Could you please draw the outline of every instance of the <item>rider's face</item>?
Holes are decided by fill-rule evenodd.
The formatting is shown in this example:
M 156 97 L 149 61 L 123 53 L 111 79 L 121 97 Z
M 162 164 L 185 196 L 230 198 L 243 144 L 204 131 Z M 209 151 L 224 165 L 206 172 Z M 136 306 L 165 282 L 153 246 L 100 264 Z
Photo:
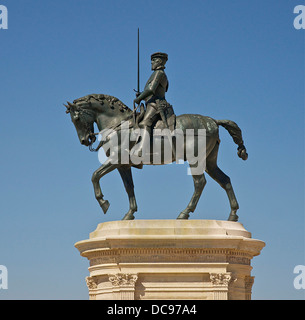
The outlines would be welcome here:
M 153 58 L 151 61 L 151 69 L 153 70 L 157 70 L 155 69 L 162 65 L 162 59 L 160 58 Z

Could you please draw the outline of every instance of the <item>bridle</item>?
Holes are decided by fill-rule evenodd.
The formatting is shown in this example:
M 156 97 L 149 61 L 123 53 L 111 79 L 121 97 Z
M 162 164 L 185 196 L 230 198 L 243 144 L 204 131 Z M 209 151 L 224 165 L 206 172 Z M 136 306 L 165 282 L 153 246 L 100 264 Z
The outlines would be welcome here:
M 103 144 L 104 143 L 100 143 L 97 148 L 95 148 L 93 147 L 93 143 L 94 143 L 96 139 L 95 136 L 98 135 L 99 135 L 99 133 L 95 133 L 91 131 L 91 128 L 87 122 L 85 122 L 86 129 L 86 133 L 87 131 L 89 136 L 89 141 L 90 141 L 88 146 L 90 151 L 93 152 L 97 152 L 99 149 Z M 71 103 L 67 101 L 67 105 L 65 104 L 63 105 L 67 108 L 66 113 L 70 113 L 70 109 L 74 107 L 74 104 Z M 78 111 L 79 113 L 82 111 Z M 91 102 L 88 103 L 91 104 Z
M 94 149 L 93 144 L 95 141 L 96 140 L 92 138 L 95 137 L 97 135 L 99 135 L 99 133 L 94 133 L 90 132 L 89 134 L 90 144 L 88 145 L 90 152 L 97 152 L 102 146 L 104 142 L 105 141 L 100 141 L 99 145 L 98 145 L 96 149 L 95 147 Z

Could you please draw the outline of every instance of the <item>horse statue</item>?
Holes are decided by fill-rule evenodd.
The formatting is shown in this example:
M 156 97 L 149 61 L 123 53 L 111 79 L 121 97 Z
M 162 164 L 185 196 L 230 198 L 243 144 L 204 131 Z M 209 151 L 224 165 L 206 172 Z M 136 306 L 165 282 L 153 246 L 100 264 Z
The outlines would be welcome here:
M 110 131 L 106 136 L 106 141 L 114 133 L 120 133 L 117 143 L 117 150 L 121 150 L 122 139 L 127 138 L 129 145 L 128 150 L 123 149 L 130 156 L 123 162 L 119 156 L 117 161 L 109 161 L 111 154 L 105 147 L 105 141 L 101 142 L 98 148 L 102 146 L 108 158 L 92 175 L 92 181 L 96 198 L 104 213 L 108 210 L 110 203 L 104 197 L 100 185 L 100 179 L 107 174 L 115 169 L 119 171 L 129 198 L 129 209 L 122 220 L 133 220 L 137 207 L 134 191 L 131 167 L 141 169 L 143 165 L 155 165 L 153 161 L 143 161 L 139 163 L 132 162 L 132 149 L 137 144 L 137 140 L 132 136 L 136 128 L 136 124 L 143 115 L 143 111 L 138 113 L 132 110 L 115 97 L 103 94 L 91 94 L 73 101 L 73 103 L 67 102 L 66 107 L 66 113 L 69 113 L 78 135 L 81 144 L 92 148 L 98 133 L 94 133 L 94 124 L 95 122 L 100 132 Z M 248 156 L 243 142 L 241 130 L 235 122 L 228 120 L 216 120 L 209 117 L 196 114 L 183 114 L 176 117 L 175 127 L 184 137 L 184 144 L 179 158 L 189 162 L 190 170 L 194 184 L 194 192 L 187 206 L 176 219 L 189 219 L 190 212 L 194 212 L 206 182 L 204 171 L 212 178 L 225 190 L 229 200 L 231 210 L 228 219 L 230 221 L 238 221 L 237 211 L 239 206 L 229 177 L 221 171 L 217 164 L 217 156 L 220 143 L 219 134 L 219 126 L 224 127 L 229 133 L 238 147 L 237 155 L 245 161 Z M 200 172 L 195 172 L 196 163 L 187 160 L 188 147 L 192 149 L 198 156 L 197 163 L 204 161 L 205 165 Z M 199 141 L 199 133 L 191 139 L 186 139 L 187 131 L 198 132 L 203 129 L 205 133 L 204 150 L 200 150 Z M 164 150 L 161 150 L 162 161 L 158 164 L 164 164 L 179 160 L 176 153 L 172 152 L 169 160 L 164 158 Z M 173 150 L 178 150 L 177 139 L 172 139 Z M 128 133 L 123 135 L 122 125 L 127 123 Z

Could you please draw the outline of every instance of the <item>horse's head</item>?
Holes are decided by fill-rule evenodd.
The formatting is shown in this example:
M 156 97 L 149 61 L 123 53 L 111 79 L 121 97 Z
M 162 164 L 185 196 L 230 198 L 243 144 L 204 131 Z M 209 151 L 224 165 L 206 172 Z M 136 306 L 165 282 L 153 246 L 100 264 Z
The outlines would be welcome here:
M 67 108 L 66 112 L 70 113 L 71 119 L 76 129 L 81 144 L 88 146 L 91 146 L 96 139 L 94 132 L 94 122 L 96 122 L 99 131 L 109 128 L 115 127 L 122 122 L 132 117 L 133 113 L 129 108 L 118 99 L 112 96 L 103 94 L 91 94 L 74 100 L 73 103 L 67 102 L 66 108 Z
M 93 111 L 89 109 L 90 105 L 86 102 L 75 102 L 75 100 L 73 104 L 69 102 L 64 106 L 67 108 L 66 113 L 70 113 L 71 119 L 75 127 L 81 144 L 87 146 L 93 144 L 96 139 L 94 132 L 94 123 L 95 119 Z

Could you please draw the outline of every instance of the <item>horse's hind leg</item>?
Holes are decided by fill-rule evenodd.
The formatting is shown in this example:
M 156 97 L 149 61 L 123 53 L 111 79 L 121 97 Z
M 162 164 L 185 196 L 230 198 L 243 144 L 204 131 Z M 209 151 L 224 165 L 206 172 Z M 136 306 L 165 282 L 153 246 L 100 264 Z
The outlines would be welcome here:
M 231 221 L 238 221 L 238 217 L 236 213 L 239 208 L 239 207 L 230 179 L 226 174 L 221 171 L 217 165 L 217 156 L 219 145 L 219 143 L 217 143 L 212 151 L 206 160 L 206 171 L 215 181 L 219 183 L 222 188 L 226 191 L 230 203 L 231 211 L 228 220 Z
M 126 192 L 127 192 L 129 198 L 129 202 L 130 206 L 129 210 L 123 218 L 122 220 L 131 220 L 135 219 L 133 214 L 137 211 L 137 205 L 134 192 L 134 186 L 132 176 L 131 167 L 127 166 L 128 167 L 118 167 L 118 170 L 120 174 L 124 184 Z
M 178 219 L 188 219 L 190 215 L 189 214 L 190 212 L 194 212 L 198 203 L 198 202 L 203 190 L 206 183 L 206 180 L 204 174 L 198 175 L 194 175 L 196 174 L 192 175 L 194 183 L 194 189 L 195 189 L 192 197 L 188 205 L 185 210 L 183 210 L 177 218 Z M 192 167 L 190 164 L 191 169 L 192 171 Z
M 216 167 L 212 169 L 208 169 L 207 172 L 215 181 L 217 181 L 226 192 L 230 203 L 231 211 L 228 220 L 231 221 L 238 221 L 238 216 L 236 213 L 239 208 L 239 207 L 233 188 L 229 177 L 222 172 L 218 167 Z

